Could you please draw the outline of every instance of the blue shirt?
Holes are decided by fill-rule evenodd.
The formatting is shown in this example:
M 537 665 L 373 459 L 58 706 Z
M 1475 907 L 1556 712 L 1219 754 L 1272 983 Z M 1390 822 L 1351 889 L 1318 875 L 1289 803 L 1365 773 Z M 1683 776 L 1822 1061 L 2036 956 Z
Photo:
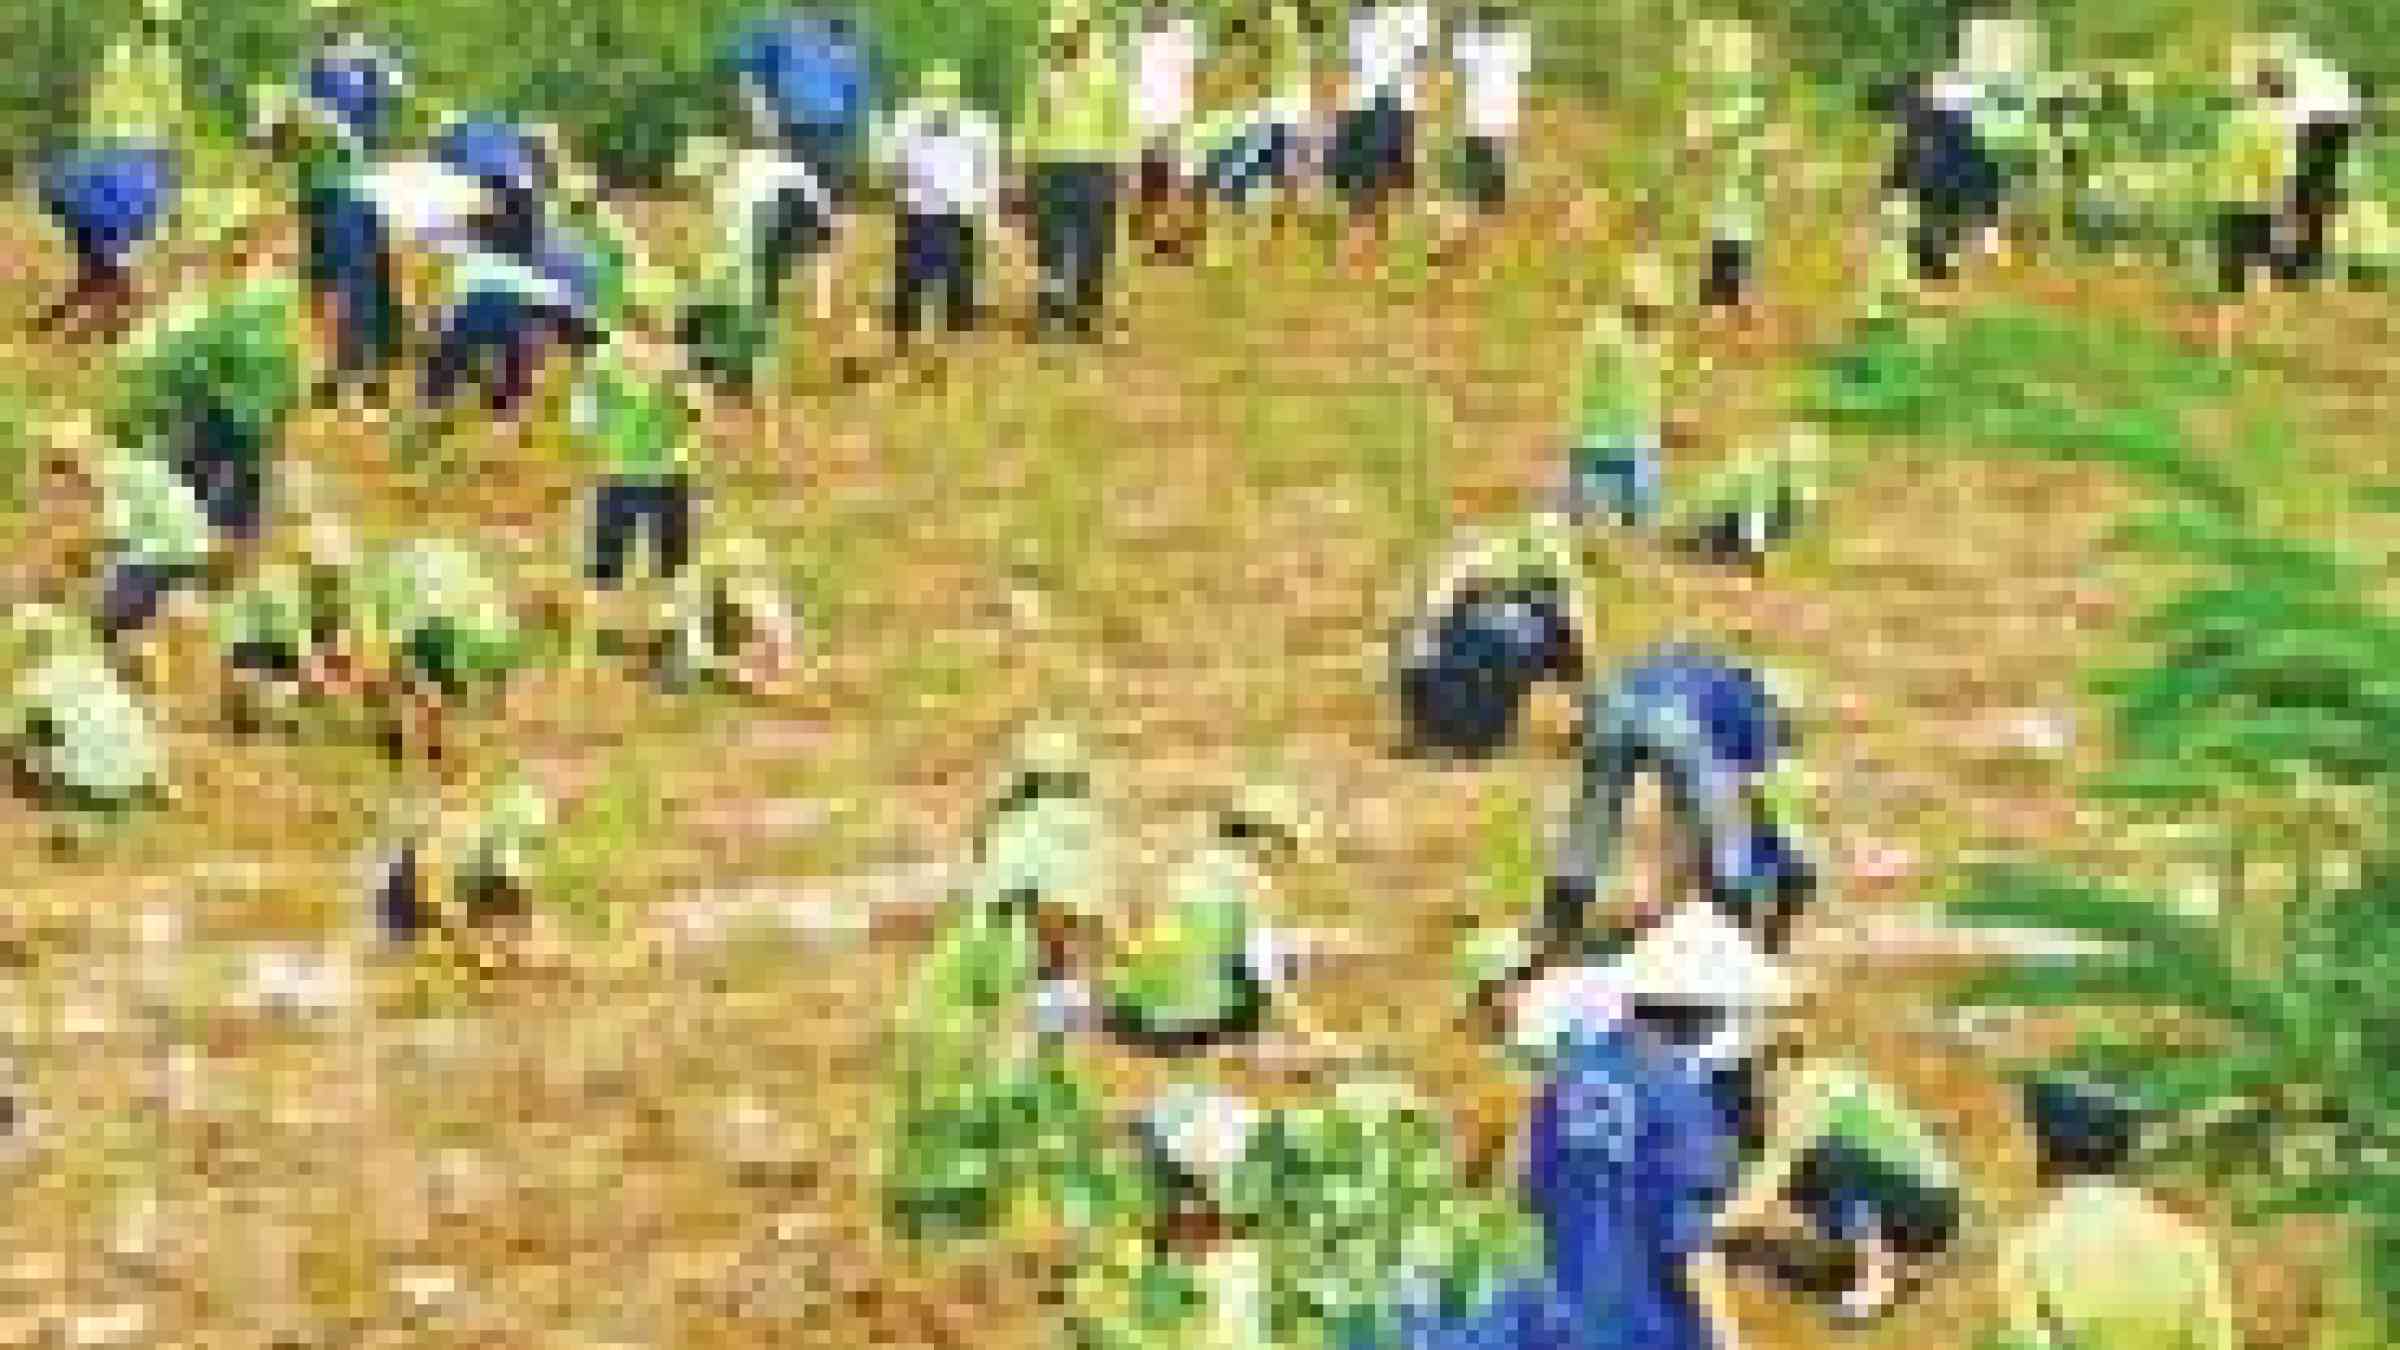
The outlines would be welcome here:
M 1641 664 L 1623 676 L 1618 687 L 1626 701 L 1683 713 L 1704 732 L 1707 745 L 1720 765 L 1738 773 L 1759 773 L 1771 766 L 1787 739 L 1778 709 L 1757 674 L 1712 651 L 1695 645 L 1673 644 L 1655 649 Z
M 1730 1188 L 1734 1167 L 1729 1125 L 1701 1077 L 1644 1053 L 1623 1030 L 1575 1046 L 1547 1084 L 1533 1114 L 1528 1196 L 1545 1229 L 1554 1299 L 1571 1312 L 1573 1350 L 1709 1350 L 1713 1332 L 1684 1279 L 1687 1260 L 1708 1242 L 1715 1209 Z
M 788 126 L 827 126 L 853 130 L 863 125 L 869 105 L 866 62 L 860 42 L 820 19 L 792 16 L 756 26 L 735 43 L 730 62 L 738 75 L 756 82 L 781 120 Z

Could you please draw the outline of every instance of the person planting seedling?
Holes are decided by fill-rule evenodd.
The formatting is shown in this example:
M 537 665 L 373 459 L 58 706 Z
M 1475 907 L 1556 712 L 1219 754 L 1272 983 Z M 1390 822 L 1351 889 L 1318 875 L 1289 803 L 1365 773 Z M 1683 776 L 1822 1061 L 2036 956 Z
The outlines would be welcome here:
M 453 792 L 402 804 L 399 835 L 377 872 L 370 896 L 377 932 L 392 942 L 408 944 L 439 932 L 453 936 L 522 922 L 530 913 L 539 853 L 553 825 L 555 806 L 548 796 L 526 781 L 509 781 L 470 801 Z
M 1424 752 L 1473 758 L 1489 755 L 1507 743 L 1527 695 L 1543 680 L 1581 680 L 1586 623 L 1577 585 L 1577 572 L 1561 522 L 1546 515 L 1460 548 L 1402 643 L 1397 680 L 1406 734 L 1412 747 Z
M 54 450 L 98 482 L 102 501 L 102 531 L 111 552 L 97 607 L 98 634 L 112 648 L 146 630 L 170 595 L 181 588 L 201 584 L 216 553 L 205 512 L 188 483 L 158 458 L 103 440 L 83 417 L 69 417 L 53 425 L 49 438 Z
M 1586 916 L 1622 864 L 1630 801 L 1638 783 L 1655 776 L 1680 828 L 1668 849 L 1674 879 L 1651 899 L 1646 921 L 1673 909 L 1687 885 L 1770 955 L 1781 950 L 1815 890 L 1813 870 L 1801 855 L 1792 821 L 1782 818 L 1795 793 L 1768 788 L 1792 752 L 1788 698 L 1772 691 L 1769 678 L 1706 646 L 1671 642 L 1652 649 L 1588 696 L 1583 717 L 1581 783 L 1558 861 L 1544 887 L 1543 918 L 1521 947 L 1519 968 L 1492 983 L 1485 997 L 1572 956 L 1584 940 Z
M 117 361 L 118 392 L 107 421 L 111 436 L 163 458 L 198 498 L 210 529 L 244 547 L 258 539 L 268 506 L 275 460 L 304 390 L 301 293 L 284 248 L 262 229 L 252 228 L 240 241 L 243 275 L 231 284 L 194 283 L 129 338 Z
M 15 789 L 33 802 L 105 821 L 161 800 L 167 791 L 164 759 L 151 716 L 114 672 L 99 641 L 84 625 L 61 610 L 45 605 L 24 605 L 10 614 L 8 626 L 14 649 L 5 721 L 0 728 Z
M 678 574 L 663 612 L 663 622 L 652 648 L 657 677 L 671 690 L 702 682 L 752 696 L 771 697 L 787 693 L 801 664 L 803 636 L 799 614 L 764 545 L 752 536 L 731 535 L 704 548 L 696 562 Z
M 1760 1265 L 1787 1286 L 1831 1300 L 1836 1317 L 1853 1324 L 1880 1320 L 1914 1293 L 1960 1234 L 1965 1203 L 1950 1148 L 1907 1102 L 1858 1067 L 1835 1060 L 1801 1062 L 1787 1043 L 1769 1056 L 1778 1062 L 1767 1097 L 1768 1142 L 1715 1222 L 1720 1252 L 1709 1263 Z M 1775 1221 L 1779 1208 L 1798 1228 Z
M 2006 1322 L 2005 1350 L 2069 1350 L 2077 1346 L 2186 1346 L 2199 1350 L 2232 1350 L 2238 1339 L 2221 1256 L 2207 1231 L 2168 1211 L 2124 1178 L 2144 1125 L 2141 1104 L 2101 1083 L 2058 1075 L 2039 1075 L 2026 1082 L 2024 1096 L 2046 1206 L 2003 1240 L 1999 1274 Z
M 1102 1232 L 1137 1210 L 1139 1182 L 1109 1145 L 1101 1117 L 1066 1054 L 1080 999 L 1074 995 L 1075 938 L 1093 919 L 1100 890 L 1098 814 L 1091 800 L 1090 767 L 1073 735 L 1057 728 L 1029 728 L 977 834 L 973 880 L 944 905 L 939 938 L 915 977 L 897 1028 L 900 1110 L 886 1191 L 886 1206 L 903 1230 L 919 1236 L 966 1235 L 991 1229 L 1021 1207 L 1057 1208 L 1073 1227 Z
M 1127 1043 L 1159 1053 L 1178 1053 L 1257 1033 L 1266 1020 L 1271 972 L 1260 969 L 1252 948 L 1255 927 L 1253 905 L 1263 882 L 1247 859 L 1233 850 L 1216 847 L 1201 850 L 1172 876 L 1164 904 L 1134 936 L 1107 980 L 1102 1025 L 1110 1034 Z
M 38 318 L 37 331 L 52 332 L 74 320 L 92 319 L 91 329 L 112 338 L 122 331 L 135 301 L 131 263 L 174 210 L 187 146 L 184 80 L 171 30 L 179 14 L 175 0 L 145 0 L 138 32 L 109 47 L 90 87 L 82 137 L 71 149 L 44 166 L 39 187 L 43 207 L 67 237 L 76 257 L 76 275 L 67 293 Z
M 446 745 L 445 725 L 449 711 L 465 698 L 500 688 L 523 661 L 524 647 L 513 612 L 478 555 L 451 539 L 418 539 L 392 546 L 369 560 L 361 580 L 362 659 L 384 727 L 380 737 L 388 756 L 404 758 L 412 745 L 434 759 L 442 758 Z
M 1711 1349 L 1728 1344 L 1736 1329 L 1721 1272 L 1706 1259 L 1713 1213 L 1735 1180 L 1734 1136 L 1707 1073 L 1689 1050 L 1688 1024 L 1715 1016 L 1717 990 L 1687 965 L 1674 983 L 1658 983 L 1659 972 L 1628 980 L 1620 971 L 1568 990 L 1555 979 L 1533 987 L 1520 1013 L 1516 1042 L 1534 1054 L 1542 1082 L 1526 1127 L 1524 1194 L 1539 1227 L 1538 1268 L 1506 1269 L 1488 1297 L 1468 1308 L 1417 1307 L 1398 1343 L 1410 1350 L 1569 1346 L 1598 1350 Z
M 247 735 L 272 726 L 291 730 L 301 706 L 316 699 L 352 694 L 358 674 L 352 636 L 352 595 L 357 556 L 347 530 L 332 518 L 318 513 L 302 529 L 299 547 L 272 561 L 222 603 L 217 623 L 224 654 L 226 718 L 232 728 Z
M 1825 461 L 1822 442 L 1811 429 L 1788 428 L 1779 442 L 1768 448 L 1739 453 L 1693 494 L 1674 533 L 1680 546 L 1709 562 L 1741 565 L 1759 574 L 1773 548 L 1789 540 L 1818 499 Z

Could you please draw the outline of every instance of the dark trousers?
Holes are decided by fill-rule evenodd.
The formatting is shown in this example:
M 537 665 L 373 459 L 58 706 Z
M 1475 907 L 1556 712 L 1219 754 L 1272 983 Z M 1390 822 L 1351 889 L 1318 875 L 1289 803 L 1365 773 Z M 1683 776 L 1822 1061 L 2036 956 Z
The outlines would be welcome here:
M 262 518 L 264 492 L 263 449 L 254 430 L 229 409 L 212 404 L 189 416 L 178 431 L 172 466 L 191 488 L 213 528 L 230 537 L 246 540 L 256 538 Z
M 838 124 L 816 123 L 791 123 L 784 127 L 784 144 L 792 157 L 807 166 L 831 201 L 838 206 L 848 203 L 853 193 L 854 167 L 858 157 L 859 136 L 852 128 Z
M 692 498 L 687 478 L 677 475 L 664 478 L 611 477 L 600 484 L 594 502 L 592 555 L 589 574 L 594 586 L 614 590 L 624 579 L 629 554 L 645 529 L 649 532 L 659 575 L 671 578 L 680 572 L 688 560 Z
M 2355 132 L 2352 122 L 2314 119 L 2300 130 L 2297 168 L 2292 189 L 2293 239 L 2277 263 L 2278 276 L 2289 282 L 2320 277 L 2325 267 L 2329 226 L 2341 204 L 2341 173 Z
M 1752 245 L 1746 240 L 1719 238 L 1711 241 L 1707 273 L 1703 281 L 1701 299 L 1702 305 L 1715 308 L 1728 308 L 1742 304 L 1749 298 L 1752 261 Z
M 390 250 L 382 220 L 372 204 L 351 193 L 329 190 L 313 195 L 306 212 L 310 229 L 310 278 L 313 286 L 332 303 L 336 322 L 335 376 L 352 377 L 387 368 L 398 354 L 399 306 Z
M 973 328 L 977 320 L 978 234 L 973 222 L 959 215 L 906 213 L 902 215 L 896 257 L 896 275 L 890 323 L 895 334 L 910 335 L 918 331 L 928 297 L 938 298 L 944 307 L 947 326 L 956 332 Z
M 1108 164 L 1089 162 L 1051 162 L 1037 165 L 1032 172 L 1037 262 L 1042 273 L 1041 317 L 1045 322 L 1062 321 L 1079 333 L 1090 333 L 1096 326 L 1103 303 L 1106 270 L 1116 242 L 1114 171 Z
M 149 625 L 172 590 L 196 578 L 198 569 L 189 566 L 128 559 L 118 561 L 110 568 L 100 604 L 99 627 L 103 639 L 113 642 L 128 633 L 137 632 Z
M 483 381 L 490 410 L 496 414 L 509 413 L 530 391 L 534 364 L 544 330 L 564 322 L 542 307 L 500 290 L 471 293 L 452 307 L 424 374 L 422 401 L 431 406 L 447 406 L 469 378 Z

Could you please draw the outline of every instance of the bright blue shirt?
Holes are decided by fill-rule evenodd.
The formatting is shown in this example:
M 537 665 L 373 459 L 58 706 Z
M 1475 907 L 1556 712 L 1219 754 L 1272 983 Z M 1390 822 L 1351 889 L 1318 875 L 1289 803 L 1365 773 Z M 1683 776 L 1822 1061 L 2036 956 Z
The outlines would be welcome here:
M 1688 1259 L 1708 1242 L 1715 1210 L 1731 1187 L 1734 1161 L 1730 1126 L 1701 1077 L 1646 1053 L 1622 1029 L 1572 1047 L 1534 1107 L 1528 1181 L 1529 1199 L 1546 1232 L 1553 1295 L 1571 1312 L 1573 1350 L 1709 1350 L 1714 1336 L 1684 1277 Z
M 757 83 L 781 120 L 788 126 L 830 126 L 853 130 L 863 125 L 870 104 L 865 54 L 856 38 L 837 32 L 822 19 L 791 15 L 753 28 L 735 42 L 730 61 L 736 73 Z

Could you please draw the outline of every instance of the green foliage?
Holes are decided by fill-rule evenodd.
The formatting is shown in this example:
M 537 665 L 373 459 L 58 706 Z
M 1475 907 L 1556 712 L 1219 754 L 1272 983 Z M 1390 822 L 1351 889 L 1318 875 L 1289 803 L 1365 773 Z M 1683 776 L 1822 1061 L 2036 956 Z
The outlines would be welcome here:
M 1439 1120 L 1417 1103 L 1362 1100 L 1343 1094 L 1325 1105 L 1280 1112 L 1267 1122 L 1226 1188 L 1227 1208 L 1255 1224 L 1269 1261 L 1271 1322 L 1280 1343 L 1305 1344 L 1338 1328 L 1374 1328 L 1390 1312 L 1403 1282 L 1428 1283 L 1453 1312 L 1478 1305 L 1539 1256 L 1531 1221 L 1506 1197 L 1473 1191 L 1459 1177 Z
M 1972 873 L 1951 911 L 1963 923 L 2059 927 L 2114 944 L 2108 956 L 2029 963 L 1992 972 L 1962 992 L 1968 1002 L 2057 1007 L 2131 1004 L 2177 1010 L 2209 1032 L 2197 1042 L 2174 1046 L 2106 1042 L 2079 1048 L 2067 1062 L 2122 1078 L 2158 1110 L 2157 1155 L 2211 1173 L 2255 1216 L 2294 1211 L 2346 1215 L 2358 1224 L 2359 1247 L 2386 1318 L 2400 1317 L 2400 1000 L 2400 931 L 2389 920 L 2400 894 L 2400 843 L 2389 836 L 2395 788 L 2400 787 L 2400 688 L 2389 673 L 2400 656 L 2400 623 L 2373 598 L 2374 576 L 2325 549 L 2268 535 L 2243 514 L 2185 506 L 2137 519 L 2120 538 L 2195 566 L 2202 576 L 2184 593 L 2141 617 L 2136 633 L 2157 648 L 2154 660 L 2097 682 L 2112 706 L 2125 766 L 2104 785 L 2112 794 L 2274 822 L 2283 850 L 2296 855 L 2302 878 L 2273 943 L 2235 955 L 2234 925 L 2203 922 L 2115 885 L 2006 867 Z M 2368 862 L 2355 880 L 2320 886 L 2314 842 L 2288 833 L 2292 822 L 2329 815 L 2329 789 L 2374 802 Z
M 1877 324 L 1825 361 L 1804 406 L 1812 415 L 1838 428 L 1943 444 L 2102 462 L 2221 510 L 2237 499 L 2225 475 L 2187 452 L 2186 415 L 2224 399 L 2232 391 L 2231 369 L 2221 361 L 2181 351 L 2148 335 L 2021 309 L 1993 309 L 1930 332 Z

